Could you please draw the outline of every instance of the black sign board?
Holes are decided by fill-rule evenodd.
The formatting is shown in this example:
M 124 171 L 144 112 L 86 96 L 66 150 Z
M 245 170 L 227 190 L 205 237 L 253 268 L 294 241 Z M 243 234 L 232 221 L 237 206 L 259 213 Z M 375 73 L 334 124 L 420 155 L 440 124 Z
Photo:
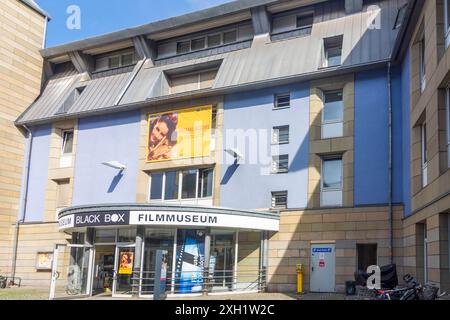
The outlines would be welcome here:
M 75 218 L 74 225 L 76 227 L 104 226 L 128 225 L 129 221 L 130 211 L 115 211 L 113 212 L 101 212 L 89 213 L 75 214 Z

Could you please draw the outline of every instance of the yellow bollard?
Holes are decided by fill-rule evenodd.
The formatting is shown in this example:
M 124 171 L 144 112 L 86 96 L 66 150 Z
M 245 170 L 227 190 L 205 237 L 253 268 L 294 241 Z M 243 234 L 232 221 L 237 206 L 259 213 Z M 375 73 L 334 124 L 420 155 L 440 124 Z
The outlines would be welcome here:
M 302 264 L 298 264 L 297 267 L 297 293 L 299 294 L 303 294 L 303 275 L 304 269 Z

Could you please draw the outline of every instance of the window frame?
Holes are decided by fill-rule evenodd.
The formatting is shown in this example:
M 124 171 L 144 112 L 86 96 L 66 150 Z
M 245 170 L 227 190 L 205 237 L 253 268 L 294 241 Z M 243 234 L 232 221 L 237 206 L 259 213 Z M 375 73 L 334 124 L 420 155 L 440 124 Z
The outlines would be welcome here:
M 324 49 L 324 68 L 328 68 L 337 67 L 342 65 L 342 45 L 338 44 L 334 45 L 326 45 Z M 329 51 L 337 48 L 340 50 L 340 60 L 339 64 L 335 64 L 331 65 L 329 63 Z
M 339 138 L 344 136 L 344 132 L 343 127 L 345 115 L 344 114 L 345 107 L 344 104 L 344 89 L 339 89 L 335 90 L 325 91 L 322 93 L 323 99 L 323 109 L 321 113 L 321 139 Z M 341 93 L 341 101 L 342 113 L 341 111 L 342 116 L 340 119 L 328 120 L 325 119 L 325 110 L 327 106 L 327 98 L 326 100 L 327 95 L 336 94 Z M 325 135 L 325 130 L 329 127 L 335 125 L 342 125 L 339 127 L 340 135 Z
M 214 183 L 215 171 L 213 167 L 202 167 L 200 168 L 183 168 L 163 171 L 159 171 L 149 172 L 148 177 L 149 175 L 147 202 L 179 202 L 196 200 L 213 199 L 214 197 Z M 183 186 L 183 172 L 189 171 L 194 169 L 196 172 L 196 181 L 195 198 L 182 198 Z M 203 188 L 203 180 L 199 181 L 201 171 L 207 171 L 212 170 L 212 184 L 211 196 L 199 197 L 199 188 Z M 177 199 L 166 199 L 166 193 L 167 173 L 175 171 L 178 182 L 177 189 Z M 151 199 L 151 194 L 153 174 L 162 174 L 161 199 Z
M 289 172 L 289 154 L 280 154 L 282 155 L 278 155 L 272 156 L 272 174 L 285 174 Z M 286 160 L 287 162 L 286 166 L 285 168 L 281 168 L 280 165 L 280 160 L 283 156 L 283 161 Z M 275 166 L 276 163 L 276 168 Z
M 448 12 L 450 4 L 449 2 L 450 0 L 444 0 L 444 29 L 445 45 L 445 49 L 446 47 L 447 49 L 450 44 L 450 17 L 448 14 Z
M 286 92 L 282 93 L 278 93 L 274 94 L 274 99 L 273 110 L 279 110 L 286 109 L 291 107 L 291 100 L 292 102 L 291 96 L 291 92 Z M 279 98 L 284 97 L 285 97 L 288 96 L 289 98 L 289 105 L 285 106 L 279 106 Z
M 404 19 L 406 16 L 406 11 L 408 4 L 405 4 L 399 8 L 397 14 L 393 29 L 395 30 L 401 27 L 404 21 Z
M 327 207 L 342 207 L 344 202 L 343 196 L 344 194 L 344 168 L 343 153 L 338 155 L 329 155 L 321 157 L 321 167 L 320 190 L 320 207 L 326 208 Z M 324 187 L 324 165 L 326 161 L 331 161 L 334 160 L 341 160 L 341 176 L 340 187 Z M 325 194 L 329 194 L 331 193 L 339 193 L 339 203 L 324 204 Z
M 447 140 L 447 154 L 448 164 L 448 168 L 450 168 L 450 86 L 446 88 L 446 120 Z
M 420 86 L 421 92 L 422 94 L 425 90 L 427 84 L 426 81 L 426 54 L 425 35 L 423 34 L 420 38 L 420 39 L 418 43 L 419 49 L 419 72 Z
M 74 129 L 64 129 L 66 130 L 62 130 L 62 139 L 61 152 L 61 156 L 69 156 L 73 155 L 74 137 Z M 71 152 L 69 153 L 65 153 L 66 143 L 67 145 L 67 140 L 66 138 L 69 133 L 71 133 L 72 137 L 72 141 Z
M 285 125 L 281 126 L 277 126 L 273 127 L 272 132 L 272 144 L 275 145 L 289 144 L 290 142 L 290 126 L 288 125 Z M 280 131 L 284 129 L 287 130 L 287 140 L 285 141 L 280 141 Z M 278 132 L 278 134 L 276 134 L 274 133 Z
M 314 24 L 314 20 L 315 16 L 313 11 L 309 12 L 306 12 L 297 14 L 296 17 L 296 26 L 295 30 L 301 30 L 305 29 L 312 28 Z M 307 16 L 312 16 L 312 22 L 310 25 L 302 26 L 302 27 L 298 25 L 299 19 L 301 19 L 303 17 L 309 17 Z
M 288 191 L 286 190 L 284 191 L 272 191 L 271 194 L 271 208 L 274 209 L 287 209 L 288 207 Z M 286 198 L 286 202 L 284 206 L 282 205 L 276 205 L 276 200 L 275 200 L 277 196 L 283 196 Z
M 428 184 L 428 156 L 427 135 L 427 126 L 425 121 L 420 125 L 421 143 L 421 169 L 422 183 L 422 187 L 425 188 Z

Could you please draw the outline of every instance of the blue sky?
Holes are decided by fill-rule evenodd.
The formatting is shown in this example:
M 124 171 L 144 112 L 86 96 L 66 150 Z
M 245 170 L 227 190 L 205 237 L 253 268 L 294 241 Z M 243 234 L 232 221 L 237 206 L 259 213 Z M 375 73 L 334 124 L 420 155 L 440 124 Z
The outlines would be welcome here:
M 52 18 L 48 26 L 46 47 L 49 47 L 90 37 L 144 24 L 155 21 L 202 9 L 232 1 L 233 0 L 35 0 L 43 9 L 49 13 Z M 81 19 L 80 29 L 71 30 L 67 28 L 66 22 L 70 15 L 66 11 L 71 4 L 80 7 Z

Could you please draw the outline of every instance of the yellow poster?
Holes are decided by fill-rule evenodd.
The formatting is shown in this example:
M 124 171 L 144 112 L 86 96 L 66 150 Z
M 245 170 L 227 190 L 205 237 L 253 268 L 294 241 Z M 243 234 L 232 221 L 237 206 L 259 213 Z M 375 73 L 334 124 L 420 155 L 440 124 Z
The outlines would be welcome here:
M 121 251 L 119 257 L 119 274 L 124 275 L 131 275 L 133 271 L 134 253 L 135 252 L 129 251 Z
M 163 113 L 149 114 L 148 125 L 148 133 L 147 162 L 151 162 L 210 156 L 210 152 L 212 117 L 212 106 L 208 105 L 187 109 L 177 110 L 170 112 Z

